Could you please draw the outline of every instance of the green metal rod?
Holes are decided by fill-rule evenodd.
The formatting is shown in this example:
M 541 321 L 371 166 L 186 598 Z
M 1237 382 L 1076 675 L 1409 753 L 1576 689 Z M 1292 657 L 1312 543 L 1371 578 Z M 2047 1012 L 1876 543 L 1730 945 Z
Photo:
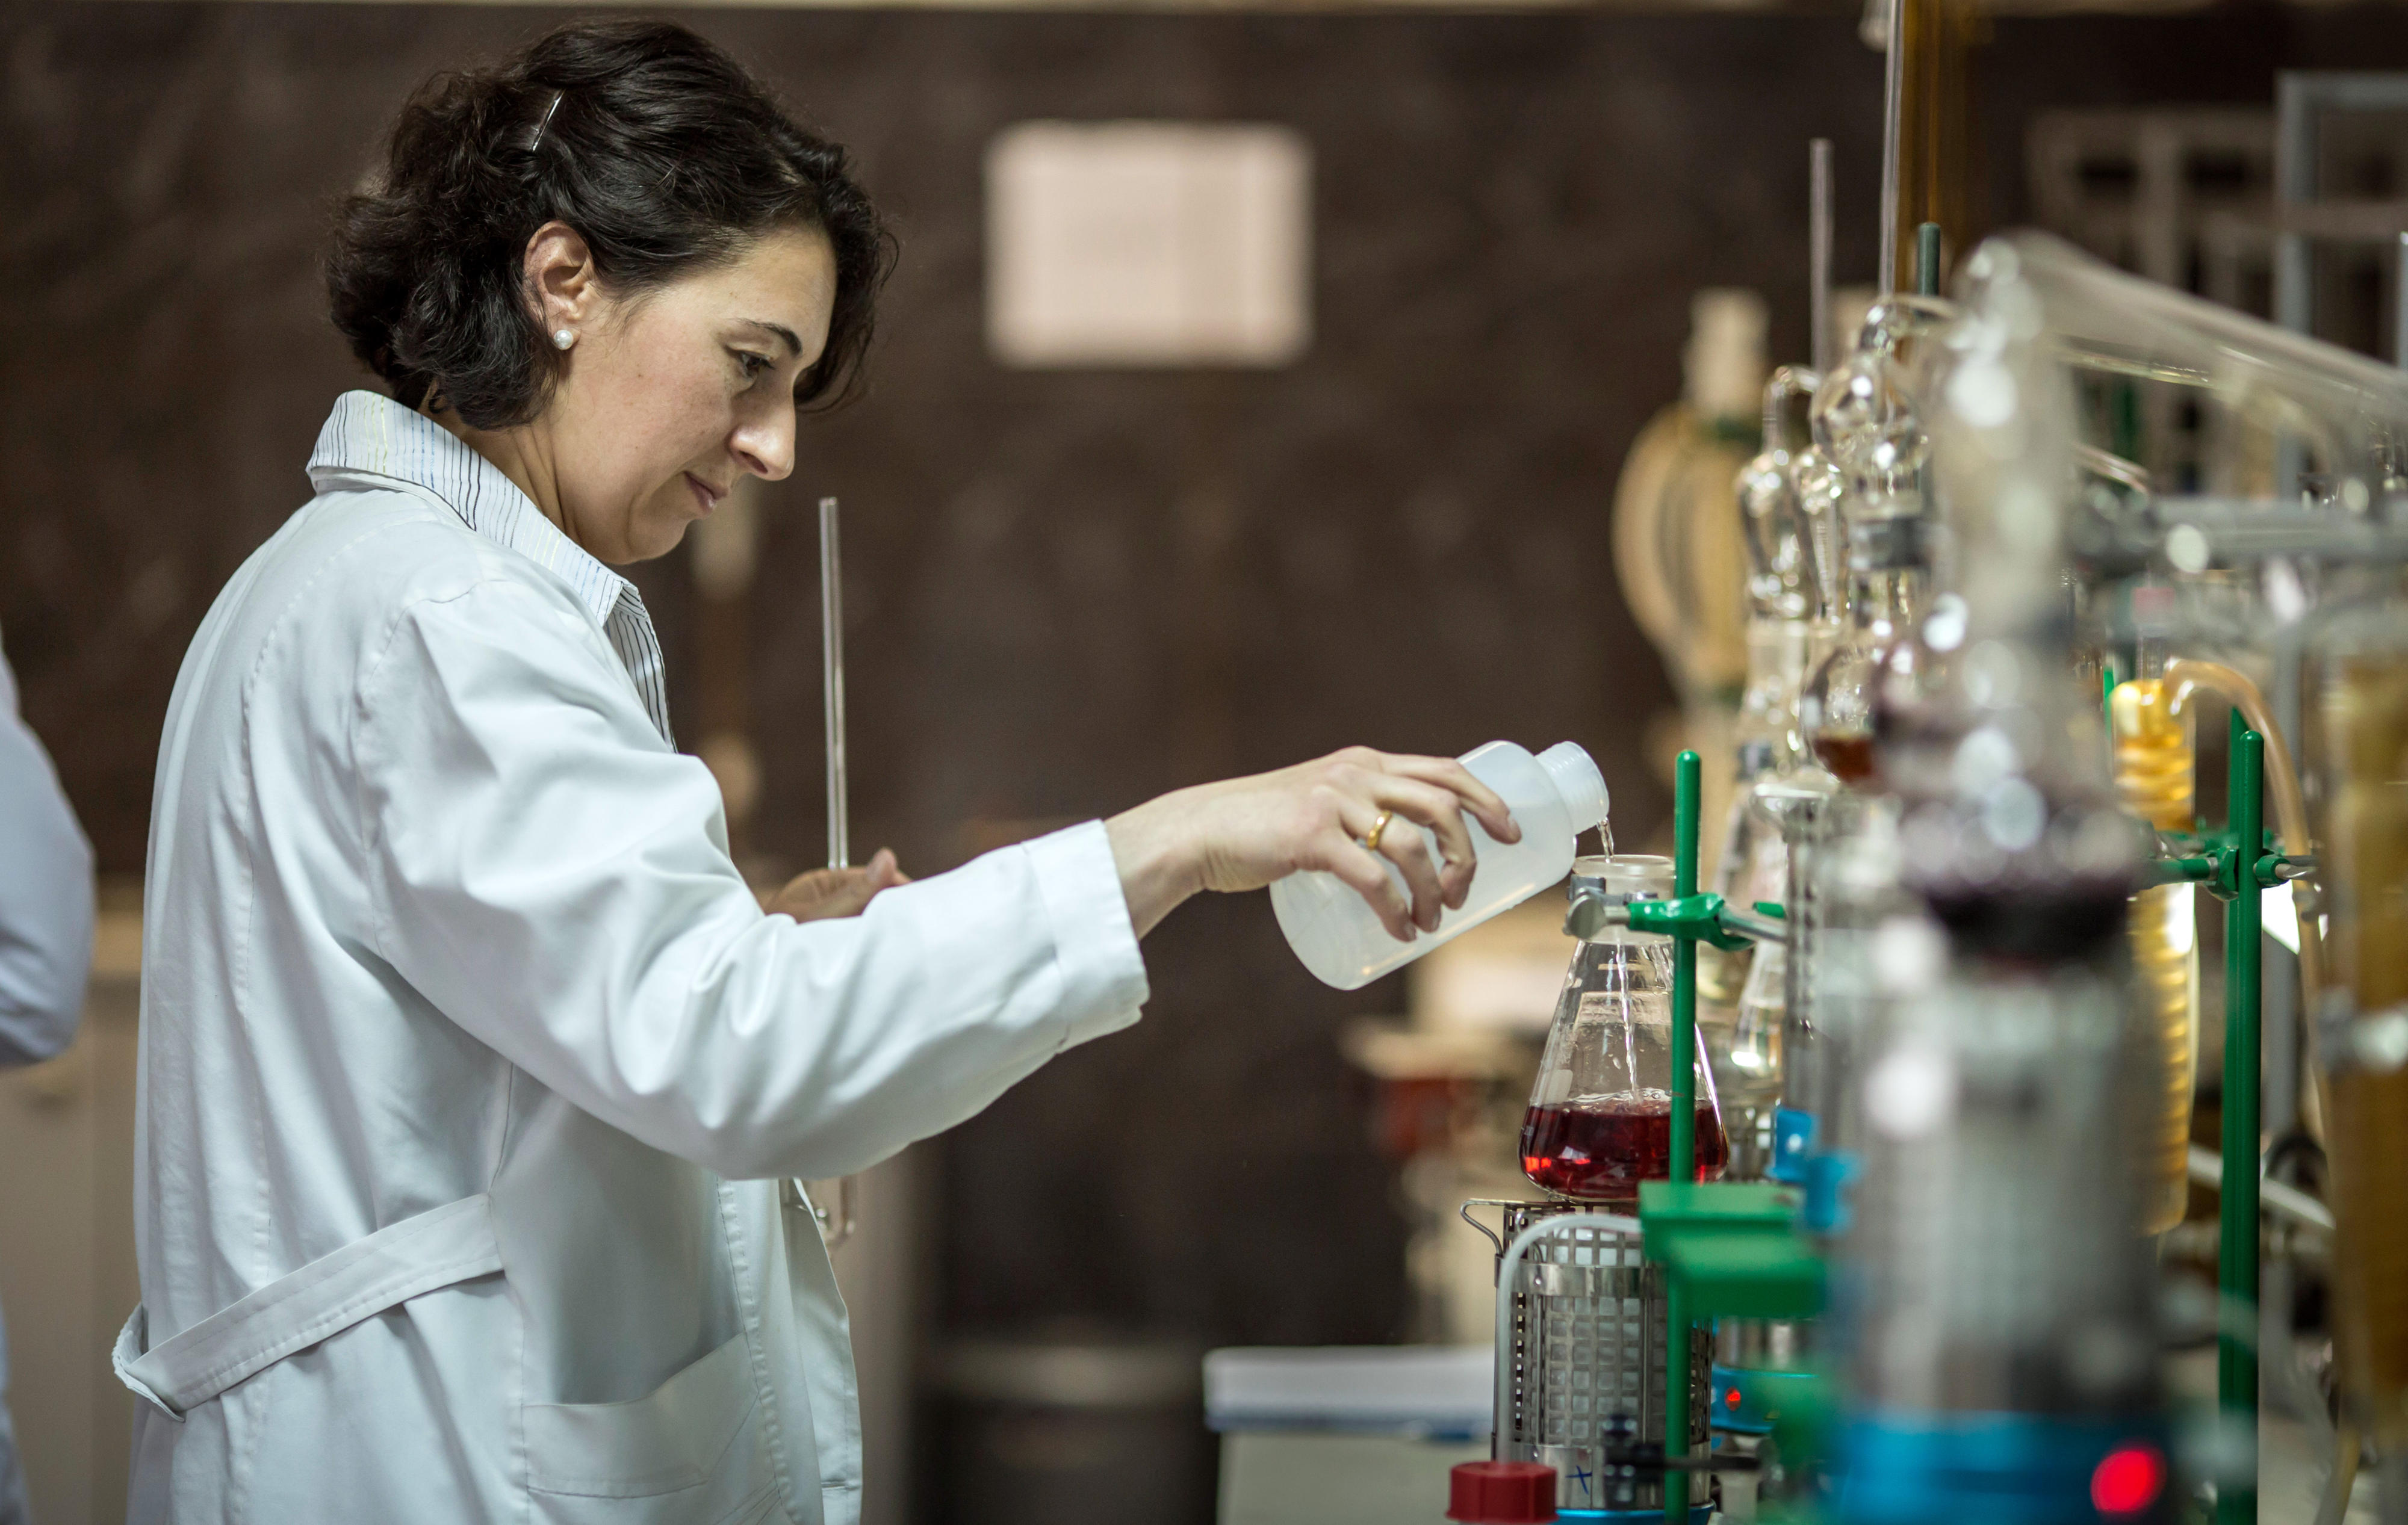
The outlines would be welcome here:
M 2109 750 L 2108 758 L 2111 776 L 2114 773 L 2115 734 L 2112 695 L 2120 681 L 2112 658 L 2102 663 L 2101 677 L 2101 716 L 2105 728 L 2106 740 Z
M 2225 926 L 2227 947 L 2218 1284 L 2226 1307 L 2245 1306 L 2254 1318 L 2259 1293 L 2260 928 L 2262 889 L 2256 869 L 2263 837 L 2263 739 L 2236 709 L 2232 711 L 2228 819 L 2235 848 Z M 2258 1361 L 2254 1350 L 2228 1328 L 2218 1340 L 2218 1404 L 2226 1413 L 2247 1415 L 2254 1430 L 2258 1399 Z M 2219 1490 L 2216 1513 L 2218 1525 L 2256 1525 L 2258 1503 L 2255 1487 Z
M 1685 936 L 1674 938 L 1670 1090 L 1671 1100 L 1669 1176 L 1677 1183 L 1695 1179 L 1696 1119 L 1695 1054 L 1696 941 Z M 1675 1277 L 1668 1302 L 1666 1406 L 1664 1446 L 1667 1458 L 1686 1457 L 1689 1447 L 1690 1343 L 1684 1299 Z M 1676 761 L 1674 805 L 1674 891 L 1677 899 L 1697 893 L 1700 801 L 1700 758 L 1695 750 L 1684 750 Z M 1668 1525 L 1687 1525 L 1689 1478 L 1685 1472 L 1667 1471 L 1663 1487 Z
M 1691 937 L 1674 939 L 1670 1070 L 1671 1108 L 1669 1173 L 1673 1181 L 1691 1181 L 1695 1173 L 1695 988 L 1696 943 Z M 1684 751 L 1676 762 L 1674 887 L 1676 899 L 1696 893 L 1699 828 L 1700 759 L 1695 751 Z
M 1933 296 L 1940 294 L 1941 285 L 1940 259 L 1942 243 L 1942 229 L 1938 223 L 1927 221 L 1917 228 L 1917 261 L 1916 282 L 1919 294 Z

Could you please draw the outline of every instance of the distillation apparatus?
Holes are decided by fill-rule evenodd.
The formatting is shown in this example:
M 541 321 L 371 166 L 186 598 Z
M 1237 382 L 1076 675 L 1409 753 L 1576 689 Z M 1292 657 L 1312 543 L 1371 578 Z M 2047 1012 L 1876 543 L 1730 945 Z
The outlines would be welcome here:
M 1690 1510 L 1698 1475 L 1752 1473 L 1756 1514 L 1865 1525 L 1980 1520 L 2256 1520 L 2258 1381 L 2333 1446 L 2324 1518 L 2337 1520 L 2363 1457 L 2386 1522 L 2408 1521 L 2408 375 L 2118 272 L 2042 235 L 1982 244 L 1943 298 L 1936 281 L 1876 306 L 1850 351 L 1821 370 L 1775 373 L 1762 451 L 1738 479 L 1758 656 L 1742 729 L 1742 814 L 1711 890 L 1698 883 L 1696 758 L 1684 758 L 1671 885 L 1574 888 L 1573 931 L 1626 928 L 1665 940 L 1671 975 L 1662 1061 L 1669 1145 L 1631 1165 L 1637 1202 L 1518 1204 L 1499 1263 L 1499 1465 L 1542 1459 L 1509 1435 L 1577 1353 L 1536 1354 L 1549 1292 L 1603 1289 L 1602 1267 L 1657 1277 L 1618 1307 L 1665 1320 L 1631 1379 L 1650 1402 L 1592 1404 L 1578 1464 L 1623 1506 Z M 2330 1229 L 2337 1423 L 2294 1360 L 2289 1305 L 2258 1309 L 2265 1210 L 2295 1228 Z M 2182 388 L 2210 443 L 2196 479 L 2157 480 L 2127 430 L 2131 387 Z M 2261 1057 L 2261 925 L 2297 949 L 2305 1067 Z M 2213 1312 L 2184 1315 L 2171 1281 L 2195 1180 L 2219 1184 Z M 2218 1409 L 2191 1415 L 2169 1392 L 2169 1348 L 2214 1340 Z M 2204 820 L 2200 714 L 2229 710 L 2219 830 Z M 1732 1331 L 1788 1329 L 1779 1387 L 1754 1386 Z M 1766 1181 L 1747 1178 L 1744 1117 L 1769 1105 L 1780 1119 Z M 2304 1075 L 2293 1133 L 2264 1131 L 2261 1082 Z M 2203 991 L 2199 913 L 2212 899 L 2223 909 L 2221 988 Z M 2324 1160 L 2325 1204 L 2261 1171 L 2300 1157 Z M 1664 1420 L 1702 1385 L 1716 1438 Z M 2221 1156 L 2192 1146 L 2197 1096 L 2214 1095 Z M 1711 1073 L 1691 1074 L 1701 1021 L 1722 1023 Z M 1794 448 L 1788 409 L 1809 392 L 1812 448 Z M 1713 1327 L 1716 1362 L 1698 1383 L 1699 1333 Z M 2264 691 L 2303 696 L 2288 723 Z

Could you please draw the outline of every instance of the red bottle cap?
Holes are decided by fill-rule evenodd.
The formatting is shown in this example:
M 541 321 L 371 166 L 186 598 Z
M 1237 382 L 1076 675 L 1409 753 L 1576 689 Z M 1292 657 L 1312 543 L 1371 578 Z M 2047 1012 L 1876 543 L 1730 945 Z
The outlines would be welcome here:
M 1469 1525 L 1532 1525 L 1555 1519 L 1556 1472 L 1552 1467 L 1533 1462 L 1509 1461 L 1476 1461 L 1458 1464 L 1452 1469 L 1450 1506 L 1446 1518 Z

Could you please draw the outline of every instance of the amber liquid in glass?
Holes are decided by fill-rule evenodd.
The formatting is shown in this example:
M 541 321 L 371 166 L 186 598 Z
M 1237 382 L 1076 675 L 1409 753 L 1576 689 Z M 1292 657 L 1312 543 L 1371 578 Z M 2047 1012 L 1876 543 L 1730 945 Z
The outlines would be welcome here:
M 1870 732 L 1844 732 L 1824 731 L 1812 734 L 1810 745 L 1817 760 L 1844 784 L 1853 786 L 1871 778 L 1875 772 L 1874 741 Z
M 2143 1031 L 2137 1033 L 2156 1100 L 2147 1120 L 2141 1174 L 2141 1226 L 2143 1233 L 2160 1233 L 2183 1220 L 2188 1202 L 2187 1157 L 2196 1065 L 2199 986 L 2193 885 L 2176 884 L 2146 889 L 2130 899 L 2128 941 L 2143 1003 Z M 2194 825 L 2194 753 L 2186 727 L 2172 714 L 2162 680 L 2148 678 L 2121 683 L 2112 694 L 2116 788 L 2124 808 L 2162 831 L 2187 831 Z
M 2326 730 L 2339 769 L 2325 844 L 2331 857 L 2326 887 L 2334 897 L 2328 949 L 2331 966 L 2360 1014 L 2372 1017 L 2408 1003 L 2408 655 L 2386 654 L 2343 662 L 2324 697 Z M 2350 1388 L 2379 1445 L 2408 1449 L 2408 1069 L 2343 1068 L 2329 1078 L 2328 1144 L 2340 1242 L 2335 1270 L 2342 1318 L 2335 1344 Z

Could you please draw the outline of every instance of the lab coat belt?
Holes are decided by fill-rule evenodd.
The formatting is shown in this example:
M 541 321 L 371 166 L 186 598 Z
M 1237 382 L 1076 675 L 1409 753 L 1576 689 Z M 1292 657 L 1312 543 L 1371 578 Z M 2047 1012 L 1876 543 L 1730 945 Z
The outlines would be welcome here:
M 306 1264 L 148 1350 L 147 1314 L 138 1304 L 117 1339 L 112 1364 L 124 1385 L 174 1418 L 283 1359 L 421 1294 L 501 1271 L 502 1261 L 488 1195 L 477 1194 L 394 1223 Z

